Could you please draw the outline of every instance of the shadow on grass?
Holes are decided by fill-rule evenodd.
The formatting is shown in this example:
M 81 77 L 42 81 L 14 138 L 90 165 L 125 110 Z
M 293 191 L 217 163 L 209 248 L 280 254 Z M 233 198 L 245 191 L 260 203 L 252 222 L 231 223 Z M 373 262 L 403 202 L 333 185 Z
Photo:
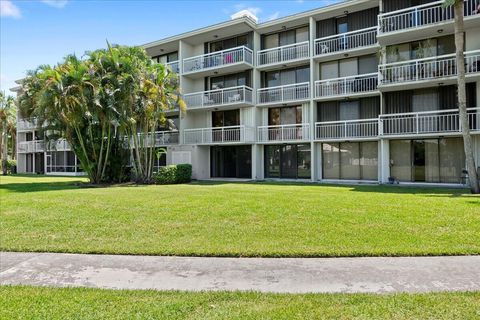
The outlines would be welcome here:
M 67 190 L 74 189 L 79 189 L 79 182 L 74 182 L 71 181 L 67 182 L 43 182 L 21 183 L 6 183 L 0 185 L 0 190 L 6 190 L 7 192 L 24 193 L 32 192 L 49 191 Z
M 280 186 L 295 186 L 300 187 L 304 186 L 317 188 L 321 189 L 326 187 L 330 188 L 349 189 L 345 191 L 356 192 L 366 192 L 391 194 L 415 194 L 434 197 L 461 197 L 470 195 L 469 189 L 463 188 L 452 188 L 428 186 L 409 186 L 368 184 L 345 184 L 319 183 L 315 183 L 295 181 L 251 181 L 247 182 L 241 181 L 211 181 L 205 180 L 192 182 L 192 184 L 197 185 L 213 186 L 234 184 L 257 185 Z

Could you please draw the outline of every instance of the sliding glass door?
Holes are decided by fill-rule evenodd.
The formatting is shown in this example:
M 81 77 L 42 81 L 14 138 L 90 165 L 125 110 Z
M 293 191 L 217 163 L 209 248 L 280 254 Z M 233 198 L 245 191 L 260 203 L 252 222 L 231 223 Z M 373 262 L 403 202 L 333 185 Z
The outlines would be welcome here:
M 210 151 L 211 155 L 211 177 L 215 178 L 219 177 L 224 178 L 251 178 L 251 146 L 212 146 Z
M 309 179 L 311 176 L 311 168 L 310 145 L 267 145 L 265 148 L 265 177 L 270 178 L 297 179 Z

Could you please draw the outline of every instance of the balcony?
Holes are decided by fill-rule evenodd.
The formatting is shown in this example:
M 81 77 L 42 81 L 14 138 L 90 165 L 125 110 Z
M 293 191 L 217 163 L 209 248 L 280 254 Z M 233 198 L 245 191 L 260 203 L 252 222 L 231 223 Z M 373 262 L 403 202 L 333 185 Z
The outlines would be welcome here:
M 145 135 L 144 133 L 138 134 L 139 138 L 143 138 L 143 144 L 148 147 L 152 147 L 153 146 L 158 147 L 171 145 L 175 145 L 179 143 L 179 132 L 175 130 L 171 130 L 169 131 L 156 131 L 153 135 L 149 133 Z M 127 145 L 128 140 L 125 140 L 125 147 L 128 148 L 128 143 Z M 129 144 L 133 147 L 133 141 Z
M 184 95 L 184 100 L 187 106 L 188 110 L 206 110 L 223 106 L 229 107 L 230 106 L 236 108 L 244 106 L 253 106 L 253 89 L 246 86 L 238 86 L 229 88 L 206 91 L 187 94 Z
M 171 70 L 175 73 L 179 74 L 180 71 L 179 66 L 179 61 L 174 61 L 166 63 L 166 66 L 170 67 Z
M 323 80 L 315 81 L 315 100 L 323 100 L 336 99 L 340 97 L 353 97 L 370 96 L 378 94 L 377 88 L 378 82 L 378 73 L 372 73 L 368 74 L 359 75 Z
M 376 139 L 379 133 L 379 126 L 378 125 L 379 121 L 376 117 L 375 119 L 367 119 L 351 120 L 341 121 L 319 122 L 315 123 L 315 139 L 318 141 L 327 141 L 346 140 L 361 139 L 363 140 L 371 138 Z
M 272 125 L 268 126 L 259 126 L 257 130 L 258 130 L 257 141 L 260 143 L 292 142 L 309 141 L 310 137 L 310 125 L 307 123 L 302 123 L 300 124 Z
M 254 143 L 255 139 L 255 131 L 253 127 L 249 127 L 242 125 L 237 126 L 215 127 L 192 129 L 184 129 L 184 144 L 208 145 L 229 144 Z
M 35 118 L 31 118 L 27 119 L 19 119 L 17 122 L 17 130 L 20 131 L 27 131 L 34 130 L 38 128 L 37 119 Z
M 314 44 L 315 48 L 315 57 L 324 59 L 327 58 L 333 60 L 342 57 L 347 53 L 351 56 L 358 56 L 376 52 L 378 47 L 376 38 L 377 34 L 377 26 L 367 28 L 322 38 L 316 39 Z
M 461 128 L 458 108 L 457 109 L 442 110 L 422 112 L 418 112 L 395 114 L 386 114 L 380 116 L 379 121 L 380 135 L 390 137 L 399 137 L 408 135 L 421 136 L 437 135 L 440 134 L 445 135 L 452 134 L 457 135 L 461 134 Z M 471 108 L 467 110 L 468 122 L 472 133 L 480 133 L 480 108 Z
M 310 57 L 309 51 L 309 41 L 302 42 L 269 49 L 261 50 L 257 52 L 257 68 L 264 70 L 279 64 L 284 64 L 288 66 L 294 66 L 299 64 L 305 61 Z
M 71 147 L 68 142 L 64 139 L 57 139 L 59 140 L 48 142 L 47 145 L 47 151 L 71 151 Z
M 42 140 L 35 140 L 31 141 L 23 141 L 18 143 L 17 148 L 18 153 L 27 153 L 44 152 L 45 150 L 45 142 Z
M 378 18 L 379 41 L 384 45 L 409 41 L 430 35 L 436 35 L 439 28 L 446 32 L 453 33 L 454 10 L 452 6 L 445 7 L 443 0 L 391 12 L 380 14 Z M 476 19 L 480 18 L 480 15 L 477 8 L 480 4 L 480 0 L 464 0 L 464 7 L 465 27 L 474 26 Z
M 303 83 L 293 84 L 280 86 L 270 87 L 259 89 L 257 91 L 257 105 L 270 105 L 290 103 L 295 103 L 305 101 L 310 99 L 310 82 L 305 82 Z
M 404 89 L 416 88 L 437 85 L 436 81 L 433 84 L 431 80 L 441 79 L 441 83 L 446 84 L 452 84 L 456 83 L 457 70 L 455 54 L 450 54 L 439 56 L 426 58 L 379 65 L 379 79 L 380 83 L 379 88 L 383 88 L 387 90 L 400 86 Z M 480 50 L 471 51 L 465 52 L 465 69 L 467 78 L 474 78 L 480 76 Z
M 223 74 L 237 72 L 253 67 L 253 54 L 252 50 L 244 46 L 238 47 L 201 55 L 189 58 L 183 59 L 183 75 L 198 78 L 207 76 L 215 74 Z

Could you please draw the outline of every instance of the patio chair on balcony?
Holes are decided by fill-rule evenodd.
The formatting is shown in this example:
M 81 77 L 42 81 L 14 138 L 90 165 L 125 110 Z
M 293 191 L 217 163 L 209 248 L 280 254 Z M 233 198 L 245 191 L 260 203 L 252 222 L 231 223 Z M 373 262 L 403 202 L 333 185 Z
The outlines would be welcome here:
M 240 93 L 238 93 L 233 95 L 229 97 L 228 98 L 228 102 L 231 103 L 235 102 L 239 102 L 241 101 L 241 97 Z
M 211 98 L 207 95 L 204 95 L 203 98 L 203 105 L 210 105 L 215 104 L 215 101 L 213 99 L 209 99 Z
M 330 52 L 330 49 L 327 45 L 323 44 L 319 47 L 321 48 L 321 54 L 325 54 Z

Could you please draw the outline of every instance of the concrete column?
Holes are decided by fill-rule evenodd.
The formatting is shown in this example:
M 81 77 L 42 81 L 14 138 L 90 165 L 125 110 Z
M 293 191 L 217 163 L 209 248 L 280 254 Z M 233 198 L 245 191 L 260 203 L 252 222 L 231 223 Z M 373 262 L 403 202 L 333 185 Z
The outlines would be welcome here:
M 389 145 L 389 140 L 385 139 L 381 139 L 379 142 L 378 147 L 378 179 L 380 183 L 387 183 L 390 175 L 390 161 L 389 154 L 390 156 Z
M 311 160 L 311 181 L 314 182 L 318 180 L 317 165 L 318 160 L 317 159 L 316 145 L 314 141 L 315 139 L 315 134 L 316 110 L 315 106 L 316 104 L 313 99 L 314 95 L 314 83 L 318 76 L 316 64 L 313 58 L 314 54 L 314 41 L 316 37 L 316 22 L 313 17 L 309 17 L 309 30 L 310 52 L 310 86 L 311 94 L 310 92 L 309 111 L 310 136 Z

